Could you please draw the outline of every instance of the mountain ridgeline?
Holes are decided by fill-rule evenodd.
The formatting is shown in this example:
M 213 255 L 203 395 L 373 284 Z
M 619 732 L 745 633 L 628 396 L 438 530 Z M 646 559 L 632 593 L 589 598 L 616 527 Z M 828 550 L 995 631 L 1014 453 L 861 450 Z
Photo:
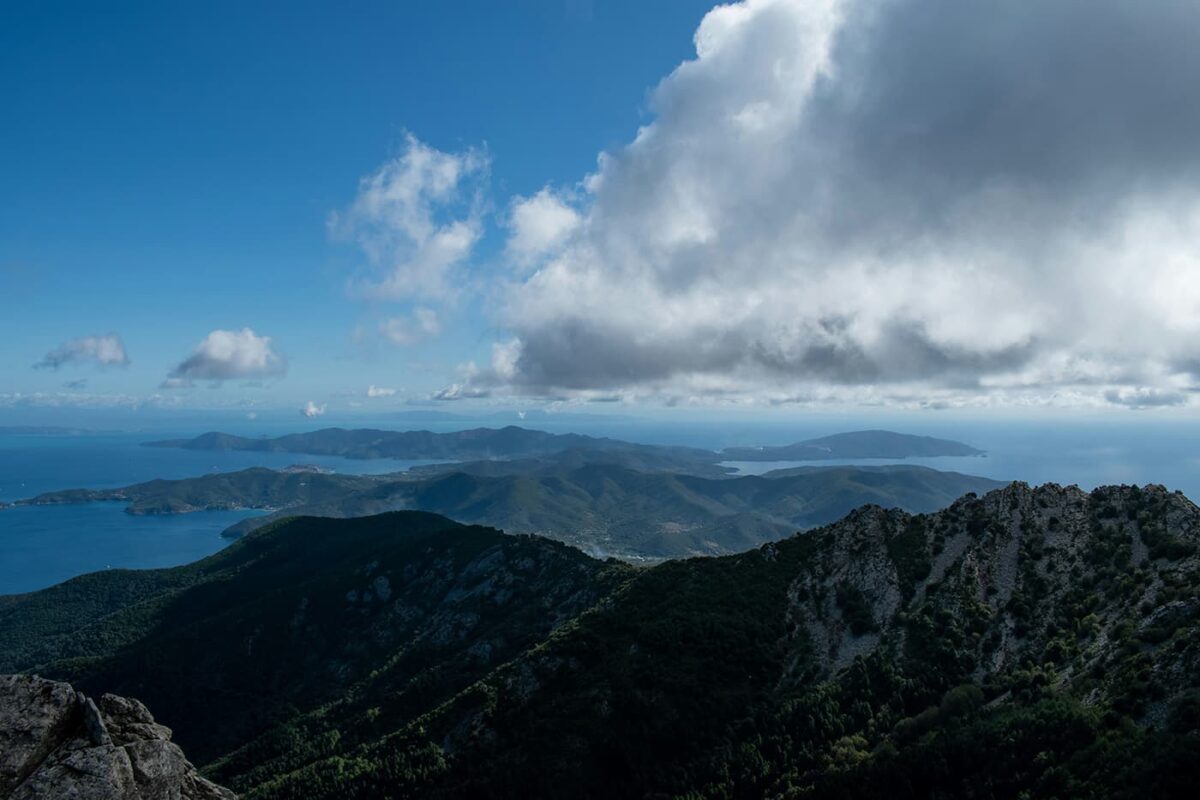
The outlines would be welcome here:
M 923 515 L 868 505 L 833 524 L 737 555 L 674 561 L 647 569 L 594 559 L 556 542 L 454 523 L 434 515 L 406 511 L 353 520 L 299 518 L 269 524 L 201 563 L 171 570 L 97 573 L 30 595 L 0 599 L 0 670 L 35 670 L 95 693 L 113 691 L 147 701 L 209 777 L 249 798 L 494 797 L 1189 797 L 1200 772 L 1200 508 L 1162 487 L 1032 488 L 1019 482 Z
M 271 438 L 247 438 L 213 431 L 192 439 L 149 442 L 148 447 L 177 447 L 199 450 L 230 450 L 339 456 L 356 459 L 450 460 L 455 461 L 532 458 L 554 454 L 575 448 L 600 451 L 654 452 L 673 456 L 685 465 L 692 462 L 708 463 L 714 460 L 712 452 L 694 448 L 636 444 L 613 439 L 571 433 L 557 434 L 511 426 L 500 428 L 479 428 L 454 432 L 406 431 L 332 428 Z
M 921 457 L 963 457 L 984 455 L 983 451 L 957 441 L 924 436 L 916 436 L 880 430 L 870 430 L 832 435 L 783 446 L 726 448 L 721 454 L 724 459 L 732 461 L 814 461 L 871 458 L 899 459 Z
M 721 461 L 752 461 L 820 460 L 871 458 L 895 458 L 982 455 L 981 451 L 956 441 L 882 431 L 864 431 L 843 433 L 784 446 L 728 448 L 719 452 L 689 447 L 637 444 L 614 439 L 570 433 L 556 434 L 512 426 L 497 429 L 481 428 L 445 433 L 333 428 L 272 438 L 248 438 L 214 431 L 189 439 L 148 442 L 147 446 L 210 450 L 231 450 L 341 456 L 358 459 L 452 460 L 463 461 L 494 459 L 537 459 L 569 451 L 593 451 L 647 458 L 647 464 L 671 471 L 729 472 L 716 467 Z
M 228 532 L 234 537 L 281 517 L 300 515 L 355 517 L 408 508 L 435 512 L 463 522 L 498 527 L 514 533 L 536 533 L 564 541 L 596 555 L 651 559 L 739 552 L 839 518 L 858 506 L 870 503 L 920 512 L 937 510 L 969 491 L 983 492 L 1002 485 L 997 481 L 912 466 L 803 468 L 779 475 L 718 478 L 636 471 L 623 466 L 589 463 L 577 467 L 537 469 L 527 474 L 434 473 L 430 476 L 348 476 L 306 471 L 276 471 L 260 468 L 172 481 L 160 480 L 113 490 L 70 490 L 42 495 L 24 502 L 37 505 L 100 501 L 122 501 L 133 514 L 185 513 L 205 509 L 258 508 L 278 511 L 270 518 L 250 518 Z

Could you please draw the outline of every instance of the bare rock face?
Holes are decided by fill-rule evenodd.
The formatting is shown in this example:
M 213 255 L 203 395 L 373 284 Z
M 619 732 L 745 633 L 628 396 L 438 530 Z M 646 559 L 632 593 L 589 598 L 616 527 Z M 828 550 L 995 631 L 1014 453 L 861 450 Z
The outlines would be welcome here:
M 75 691 L 69 684 L 23 675 L 4 675 L 0 677 L 0 800 L 110 800 L 118 798 L 133 800 L 236 800 L 235 794 L 200 777 L 178 746 L 170 742 L 171 730 L 155 722 L 149 711 L 139 701 L 106 694 L 97 702 Z

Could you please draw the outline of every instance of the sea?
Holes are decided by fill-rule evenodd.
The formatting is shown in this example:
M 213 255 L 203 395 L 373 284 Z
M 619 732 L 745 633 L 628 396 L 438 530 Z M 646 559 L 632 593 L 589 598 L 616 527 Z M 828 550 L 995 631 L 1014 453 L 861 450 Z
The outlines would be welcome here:
M 504 419 L 441 418 L 416 422 L 395 419 L 345 420 L 343 426 L 446 431 L 486 425 L 519 424 L 556 432 L 570 431 L 634 441 L 718 449 L 731 446 L 780 445 L 837 432 L 878 428 L 960 440 L 986 452 L 984 456 L 896 460 L 863 459 L 813 462 L 729 462 L 739 474 L 753 474 L 790 466 L 905 463 L 1005 480 L 1079 485 L 1087 490 L 1104 484 L 1159 483 L 1200 500 L 1200 422 L 1131 413 L 1120 419 L 1078 419 L 1067 416 L 1034 421 L 949 418 L 894 418 L 811 417 L 784 421 L 750 416 L 719 420 L 665 417 L 651 418 L 580 414 Z M 34 591 L 84 573 L 113 568 L 154 568 L 183 564 L 211 555 L 230 543 L 220 532 L 256 511 L 214 511 L 172 516 L 131 516 L 119 502 L 0 509 L 0 595 Z M 146 441 L 194 436 L 212 427 L 185 430 L 0 433 L 0 501 L 8 502 L 66 488 L 112 488 L 157 478 L 181 478 L 258 466 L 278 468 L 305 463 L 342 473 L 377 474 L 402 471 L 422 462 L 354 459 L 281 453 L 219 452 L 144 447 Z M 290 423 L 256 433 L 274 435 L 301 429 Z M 219 428 L 244 435 L 253 431 L 222 424 Z
M 136 516 L 125 513 L 123 503 L 107 502 L 57 506 L 19 506 L 0 509 L 0 595 L 31 592 L 85 573 L 114 568 L 155 568 L 183 565 L 213 554 L 231 543 L 219 534 L 238 521 L 264 512 L 252 510 L 204 511 L 181 515 Z M 174 479 L 262 466 L 277 469 L 299 464 L 312 465 L 342 473 L 377 474 L 401 471 L 426 461 L 356 460 L 334 457 L 275 453 L 213 452 L 143 446 L 146 441 L 194 436 L 203 430 L 142 433 L 0 434 L 0 502 L 10 503 L 49 491 L 72 488 L 115 488 L 158 478 Z

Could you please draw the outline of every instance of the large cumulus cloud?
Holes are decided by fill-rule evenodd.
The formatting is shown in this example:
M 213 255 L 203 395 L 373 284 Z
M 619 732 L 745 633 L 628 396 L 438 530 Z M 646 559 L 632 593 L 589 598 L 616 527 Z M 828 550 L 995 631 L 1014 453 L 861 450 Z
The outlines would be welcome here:
M 933 0 L 751 0 L 711 10 L 695 33 L 696 55 L 667 76 L 650 95 L 653 118 L 624 148 L 600 155 L 597 171 L 567 191 L 548 190 L 514 206 L 511 274 L 499 305 L 499 323 L 511 333 L 473 380 L 526 393 L 611 392 L 938 397 L 1178 397 L 1200 374 L 1200 107 L 1193 99 L 1200 77 L 1200 4 L 1167 0 L 1149 5 L 1113 0 L 1041 0 L 1036 3 Z

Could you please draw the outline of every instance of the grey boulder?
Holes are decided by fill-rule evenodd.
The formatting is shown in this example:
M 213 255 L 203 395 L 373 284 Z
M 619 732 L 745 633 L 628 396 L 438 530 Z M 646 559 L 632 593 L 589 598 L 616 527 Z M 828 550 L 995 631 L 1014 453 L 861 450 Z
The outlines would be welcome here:
M 178 746 L 171 742 L 171 730 L 155 722 L 149 711 L 139 701 L 107 694 L 94 701 L 67 684 L 26 675 L 0 675 L 0 800 L 112 800 L 118 798 L 133 800 L 236 800 L 235 794 L 200 777 Z

